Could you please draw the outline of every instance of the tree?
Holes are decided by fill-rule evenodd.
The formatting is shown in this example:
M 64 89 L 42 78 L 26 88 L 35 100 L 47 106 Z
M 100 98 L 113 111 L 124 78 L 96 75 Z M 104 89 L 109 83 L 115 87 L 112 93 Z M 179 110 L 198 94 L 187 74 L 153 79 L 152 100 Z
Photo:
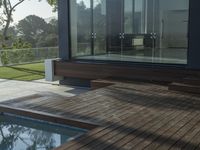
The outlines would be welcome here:
M 29 42 L 27 43 L 31 43 L 33 47 L 37 47 L 39 45 L 35 44 L 37 43 L 39 39 L 43 39 L 40 37 L 44 37 L 48 36 L 48 25 L 45 21 L 44 19 L 34 15 L 29 15 L 31 16 L 28 16 L 22 20 L 20 20 L 17 26 L 17 28 L 19 35 L 23 40 Z
M 8 30 L 12 21 L 13 21 L 12 16 L 13 13 L 16 7 L 25 1 L 26 0 L 19 0 L 15 3 L 14 4 L 10 2 L 12 1 L 10 0 L 0 0 L 0 8 L 3 8 L 1 16 L 1 24 L 2 24 L 4 29 L 3 30 L 3 36 L 4 40 L 7 40 L 8 38 Z
M 15 41 L 14 42 L 12 45 L 12 49 L 18 49 L 31 48 L 32 47 L 30 43 L 26 42 L 25 42 L 21 39 L 20 38 Z
M 2 9 L 2 12 L 0 12 L 0 26 L 3 26 L 3 38 L 4 40 L 8 40 L 8 30 L 12 21 L 13 21 L 12 14 L 13 16 L 13 13 L 17 7 L 25 1 L 27 0 L 16 0 L 16 3 L 13 3 L 13 0 L 0 0 L 0 9 Z M 52 6 L 56 6 L 56 0 L 45 0 Z M 53 8 L 56 9 L 56 7 Z M 42 0 L 38 0 L 40 1 Z
M 50 4 L 49 5 L 53 6 L 53 11 L 57 11 L 57 0 L 48 0 L 46 1 Z
M 58 45 L 58 21 L 56 19 L 52 19 L 47 25 L 46 27 L 47 31 L 47 33 L 44 33 L 39 36 L 41 37 L 38 37 L 38 40 L 36 45 L 40 47 L 54 47 Z

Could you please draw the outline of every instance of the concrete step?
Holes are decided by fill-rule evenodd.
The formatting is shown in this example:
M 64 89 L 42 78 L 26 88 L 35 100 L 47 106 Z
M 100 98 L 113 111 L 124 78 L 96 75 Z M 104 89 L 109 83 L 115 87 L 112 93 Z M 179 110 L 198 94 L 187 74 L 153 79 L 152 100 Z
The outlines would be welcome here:
M 200 85 L 189 84 L 179 83 L 173 82 L 175 83 L 171 83 L 168 87 L 169 90 L 177 91 L 191 93 L 196 94 L 200 94 Z
M 108 80 L 104 80 L 98 79 L 100 80 L 92 80 L 91 83 L 91 87 L 93 90 L 97 89 L 102 88 L 113 85 L 115 83 L 113 82 Z
M 187 78 L 183 78 L 183 81 L 182 79 L 181 83 L 186 84 L 193 85 L 200 86 L 200 78 L 193 78 L 185 77 Z

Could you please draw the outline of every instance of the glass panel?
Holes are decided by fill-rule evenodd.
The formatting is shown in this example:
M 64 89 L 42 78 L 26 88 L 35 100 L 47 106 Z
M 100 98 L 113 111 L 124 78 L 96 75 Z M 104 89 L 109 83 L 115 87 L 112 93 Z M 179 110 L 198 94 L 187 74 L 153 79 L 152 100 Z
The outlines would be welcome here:
M 152 36 L 153 28 L 153 12 L 152 5 L 153 7 L 152 1 L 142 0 L 124 0 L 124 34 L 122 40 L 123 38 L 123 55 L 122 57 L 124 61 L 143 62 L 152 62 L 153 54 L 153 52 L 154 40 Z
M 71 45 L 72 57 L 79 56 L 87 55 L 91 55 L 91 5 L 90 0 L 70 0 L 70 13 L 71 39 Z
M 133 10 L 134 12 L 133 5 L 134 4 L 133 0 L 124 0 L 124 9 L 125 7 L 124 12 L 124 33 L 127 34 L 133 34 L 133 14 L 134 16 Z
M 146 2 L 143 1 L 145 0 L 134 0 L 134 6 L 133 4 L 134 12 L 134 19 L 133 24 L 134 22 L 134 26 L 133 30 L 135 34 L 148 32 L 146 30 L 146 8 L 145 10 L 146 6 Z
M 157 2 L 158 8 L 156 14 L 160 14 L 155 16 L 156 20 L 155 24 L 156 26 L 157 39 L 156 43 L 155 56 L 155 61 L 161 63 L 185 64 L 187 64 L 187 59 L 188 39 L 188 35 L 189 5 L 189 0 L 158 0 Z
M 72 56 L 82 56 L 81 59 L 107 60 L 120 61 L 142 62 L 176 64 L 187 64 L 188 32 L 189 0 L 70 0 L 71 28 L 71 36 Z
M 107 50 L 109 54 L 121 54 L 121 47 L 122 29 L 122 0 L 107 0 L 107 28 L 108 34 L 107 32 L 108 40 L 108 50 Z M 112 59 L 111 57 L 110 59 Z
M 124 33 L 127 34 L 133 34 L 144 33 L 146 32 L 145 28 L 146 30 L 146 9 L 147 1 L 145 0 L 124 0 Z
M 105 54 L 106 52 L 106 0 L 94 0 L 93 3 L 93 26 L 94 46 L 94 55 L 101 54 Z

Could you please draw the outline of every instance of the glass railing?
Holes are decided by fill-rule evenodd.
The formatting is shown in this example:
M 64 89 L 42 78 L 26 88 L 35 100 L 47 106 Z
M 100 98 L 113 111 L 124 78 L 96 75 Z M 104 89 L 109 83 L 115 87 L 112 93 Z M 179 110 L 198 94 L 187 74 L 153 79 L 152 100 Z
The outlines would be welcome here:
M 58 47 L 46 47 L 42 48 L 36 48 L 18 49 L 4 50 L 0 50 L 0 66 L 12 65 L 19 64 L 35 62 L 44 61 L 45 59 L 49 59 L 58 58 L 59 54 L 59 52 Z

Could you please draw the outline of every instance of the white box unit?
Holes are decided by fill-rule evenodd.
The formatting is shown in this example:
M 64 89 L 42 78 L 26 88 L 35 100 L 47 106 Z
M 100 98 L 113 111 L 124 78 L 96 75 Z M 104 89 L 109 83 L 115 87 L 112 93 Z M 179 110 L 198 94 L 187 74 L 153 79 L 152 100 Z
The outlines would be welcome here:
M 62 80 L 63 78 L 64 77 L 56 76 L 54 74 L 54 63 L 52 63 L 56 60 L 60 60 L 58 59 L 46 59 L 45 62 L 45 80 L 47 81 L 54 82 L 52 81 Z

